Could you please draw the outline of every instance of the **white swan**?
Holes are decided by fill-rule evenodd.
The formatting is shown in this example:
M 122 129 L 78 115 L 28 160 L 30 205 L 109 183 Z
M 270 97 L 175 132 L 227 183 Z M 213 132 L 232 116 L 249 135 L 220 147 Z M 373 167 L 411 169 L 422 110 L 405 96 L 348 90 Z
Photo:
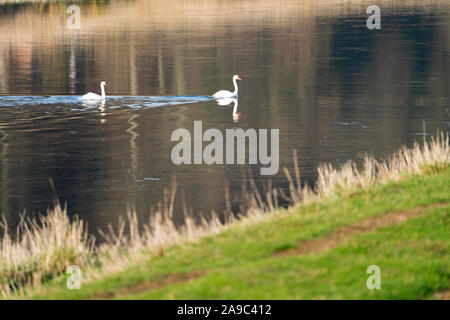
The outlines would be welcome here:
M 82 99 L 85 100 L 104 100 L 105 98 L 105 91 L 104 87 L 106 84 L 106 82 L 105 81 L 101 81 L 100 85 L 101 89 L 101 96 L 97 94 L 90 92 L 82 96 Z
M 233 76 L 234 92 L 231 92 L 227 90 L 221 90 L 213 94 L 212 97 L 215 99 L 228 98 L 232 98 L 237 96 L 238 94 L 238 87 L 236 81 L 237 80 L 243 80 L 238 76 L 240 75 L 235 75 Z

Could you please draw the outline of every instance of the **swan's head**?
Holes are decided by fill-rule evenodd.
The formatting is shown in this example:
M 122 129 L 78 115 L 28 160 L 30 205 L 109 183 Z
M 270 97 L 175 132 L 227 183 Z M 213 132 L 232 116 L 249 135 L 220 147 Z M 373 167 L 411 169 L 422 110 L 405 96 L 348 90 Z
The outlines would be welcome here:
M 239 75 L 234 75 L 233 78 L 233 80 L 242 80 Z
M 101 84 L 99 85 L 103 86 L 107 85 L 105 81 L 101 81 Z

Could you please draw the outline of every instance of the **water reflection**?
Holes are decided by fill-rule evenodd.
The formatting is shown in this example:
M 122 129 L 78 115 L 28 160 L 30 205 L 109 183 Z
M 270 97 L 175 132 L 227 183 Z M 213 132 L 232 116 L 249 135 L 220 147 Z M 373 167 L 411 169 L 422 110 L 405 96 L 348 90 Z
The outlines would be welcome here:
M 52 178 L 60 198 L 68 203 L 70 212 L 79 214 L 88 221 L 92 230 L 115 222 L 130 204 L 135 206 L 142 217 L 146 217 L 175 177 L 194 213 L 239 207 L 242 193 L 243 172 L 250 172 L 260 185 L 266 185 L 269 178 L 258 176 L 259 168 L 252 166 L 176 166 L 170 161 L 172 131 L 178 128 L 192 129 L 194 120 L 202 120 L 204 128 L 280 129 L 280 168 L 291 165 L 293 149 L 298 151 L 301 172 L 306 181 L 313 181 L 317 165 L 322 162 L 341 163 L 366 152 L 383 155 L 418 138 L 418 133 L 433 134 L 438 128 L 447 133 L 450 121 L 445 109 L 450 105 L 449 74 L 445 71 L 450 68 L 450 3 L 434 1 L 432 7 L 419 1 L 381 1 L 382 29 L 377 33 L 366 28 L 366 1 L 257 1 L 183 0 L 153 1 L 138 0 L 134 1 L 106 1 L 82 3 L 81 30 L 66 30 L 66 3 L 0 6 L 0 165 L 0 209 L 10 222 L 18 222 L 18 213 L 26 209 L 30 212 L 43 211 L 51 204 L 53 193 L 47 179 Z M 219 106 L 208 95 L 230 85 L 230 77 L 237 73 L 245 75 L 237 100 Z M 90 106 L 78 99 L 84 92 L 95 91 L 101 79 L 110 83 L 105 102 Z M 274 186 L 285 186 L 282 173 L 271 178 Z M 230 185 L 230 205 L 225 198 L 224 185 Z M 181 204 L 177 203 L 177 218 L 181 217 Z
M 234 123 L 240 122 L 239 121 L 241 115 L 241 112 L 237 112 L 238 108 L 238 99 L 236 98 L 223 98 L 217 100 L 217 104 L 220 106 L 228 106 L 232 104 L 233 104 L 232 118 Z

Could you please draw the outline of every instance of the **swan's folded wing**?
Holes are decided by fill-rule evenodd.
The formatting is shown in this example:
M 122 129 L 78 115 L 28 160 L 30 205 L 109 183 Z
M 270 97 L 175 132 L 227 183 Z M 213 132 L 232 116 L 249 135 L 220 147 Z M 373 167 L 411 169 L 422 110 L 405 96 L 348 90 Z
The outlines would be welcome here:
M 221 90 L 217 92 L 212 95 L 213 98 L 228 98 L 233 96 L 233 93 L 229 91 L 225 90 Z
M 101 98 L 102 97 L 97 94 L 90 92 L 82 96 L 82 99 L 86 100 L 101 99 Z

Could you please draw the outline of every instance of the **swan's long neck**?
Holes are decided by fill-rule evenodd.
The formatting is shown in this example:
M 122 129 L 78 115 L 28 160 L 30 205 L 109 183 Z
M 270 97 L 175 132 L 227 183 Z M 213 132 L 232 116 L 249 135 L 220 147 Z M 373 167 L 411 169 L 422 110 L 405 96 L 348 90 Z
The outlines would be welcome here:
M 236 80 L 238 79 L 234 78 L 233 77 L 234 90 L 233 94 L 234 96 L 238 95 L 238 86 Z
M 101 93 L 102 99 L 105 99 L 105 91 L 104 84 L 101 84 Z

